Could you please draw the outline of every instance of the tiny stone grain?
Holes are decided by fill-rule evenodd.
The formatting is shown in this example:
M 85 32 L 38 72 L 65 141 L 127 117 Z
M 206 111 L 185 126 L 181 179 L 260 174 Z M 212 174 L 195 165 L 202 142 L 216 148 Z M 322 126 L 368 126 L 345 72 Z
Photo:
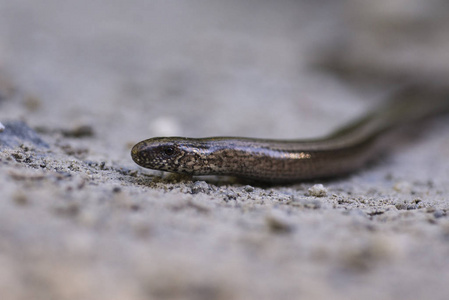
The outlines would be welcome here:
M 307 190 L 310 196 L 319 197 L 324 197 L 328 194 L 328 190 L 321 184 L 316 184 Z
M 204 181 L 197 181 L 193 183 L 192 188 L 192 194 L 205 193 L 207 193 L 210 189 L 209 185 Z
M 265 219 L 268 226 L 271 231 L 276 232 L 289 232 L 293 230 L 293 225 L 286 214 L 284 212 L 277 210 L 272 210 L 267 214 Z

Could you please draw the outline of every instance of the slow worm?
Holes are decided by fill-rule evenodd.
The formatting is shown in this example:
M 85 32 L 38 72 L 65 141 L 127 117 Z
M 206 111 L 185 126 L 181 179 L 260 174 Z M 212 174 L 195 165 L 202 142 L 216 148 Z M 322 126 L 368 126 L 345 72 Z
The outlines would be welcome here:
M 269 182 L 291 182 L 343 175 L 357 170 L 378 156 L 381 151 L 385 150 L 387 133 L 405 124 L 411 124 L 449 109 L 449 93 L 445 90 L 410 87 L 389 96 L 390 100 L 365 116 L 325 137 L 312 140 L 285 140 L 227 137 L 194 138 L 174 137 L 160 137 L 148 139 L 140 142 L 133 147 L 131 153 L 132 158 L 139 166 L 157 170 L 196 175 L 227 175 Z

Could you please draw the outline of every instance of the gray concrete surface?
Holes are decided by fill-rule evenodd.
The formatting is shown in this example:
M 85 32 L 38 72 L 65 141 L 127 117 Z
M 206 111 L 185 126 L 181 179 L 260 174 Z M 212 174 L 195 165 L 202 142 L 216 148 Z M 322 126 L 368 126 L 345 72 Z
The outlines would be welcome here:
M 397 139 L 393 151 L 362 171 L 345 178 L 272 187 L 260 186 L 230 178 L 189 178 L 141 169 L 130 160 L 130 147 L 139 140 L 158 135 L 202 136 L 227 135 L 288 138 L 313 137 L 324 134 L 373 106 L 402 76 L 440 78 L 449 66 L 441 62 L 448 52 L 437 50 L 448 43 L 439 36 L 447 30 L 447 18 L 440 16 L 446 5 L 443 1 L 382 1 L 368 4 L 361 1 L 217 1 L 192 0 L 184 1 L 58 1 L 0 0 L 0 120 L 6 128 L 0 135 L 0 299 L 398 299 L 446 299 L 449 292 L 447 282 L 449 266 L 449 118 L 441 118 L 424 125 L 414 134 Z M 361 73 L 376 76 L 376 84 L 355 85 L 332 73 L 314 68 L 319 65 L 355 77 Z M 387 42 L 398 39 L 397 47 L 382 47 L 382 35 Z M 378 77 L 391 82 L 379 87 Z M 419 36 L 413 34 L 416 28 L 422 28 Z

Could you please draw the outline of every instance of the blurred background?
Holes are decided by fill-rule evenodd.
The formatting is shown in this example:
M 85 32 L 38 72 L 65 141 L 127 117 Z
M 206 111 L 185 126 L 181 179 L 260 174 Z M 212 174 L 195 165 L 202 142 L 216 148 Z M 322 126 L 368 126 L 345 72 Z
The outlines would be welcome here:
M 135 166 L 129 155 L 130 147 L 139 140 L 162 135 L 200 136 L 231 135 L 277 138 L 308 138 L 324 134 L 383 100 L 390 90 L 409 80 L 446 82 L 449 77 L 449 0 L 243 0 L 0 0 L 0 121 L 22 120 L 38 131 L 51 148 L 35 149 L 28 145 L 0 151 L 0 299 L 205 299 L 293 299 L 299 295 L 309 299 L 447 299 L 448 233 L 448 142 L 444 122 L 436 123 L 425 140 L 351 177 L 325 183 L 329 196 L 317 199 L 306 192 L 312 183 L 266 188 L 224 183 L 184 180 L 165 180 Z M 81 138 L 60 134 L 78 128 L 89 128 L 94 135 Z
M 151 136 L 166 135 L 204 136 L 217 135 L 247 135 L 263 137 L 307 137 L 325 133 L 334 126 L 366 109 L 368 99 L 381 98 L 382 92 L 368 96 L 347 83 L 346 78 L 383 79 L 393 84 L 408 76 L 420 76 L 426 79 L 447 77 L 449 73 L 448 2 L 441 0 L 395 0 L 381 1 L 355 0 L 337 1 L 285 0 L 275 1 L 163 0 L 101 1 L 82 0 L 70 1 L 44 0 L 38 2 L 26 0 L 0 1 L 0 71 L 4 79 L 8 78 L 25 96 L 21 107 L 13 103 L 0 103 L 0 119 L 25 119 L 33 126 L 56 128 L 86 125 L 93 126 L 101 141 L 97 141 L 101 153 L 108 149 L 113 158 L 121 158 L 129 149 L 129 144 Z

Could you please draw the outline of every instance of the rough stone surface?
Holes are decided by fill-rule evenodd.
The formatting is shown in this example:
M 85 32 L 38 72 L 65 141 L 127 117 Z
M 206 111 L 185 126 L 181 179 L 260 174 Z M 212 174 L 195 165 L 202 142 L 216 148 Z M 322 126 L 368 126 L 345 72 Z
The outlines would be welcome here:
M 30 143 L 37 147 L 43 147 L 48 148 L 48 144 L 45 143 L 34 130 L 31 129 L 28 125 L 21 121 L 12 121 L 5 123 L 4 129 L 0 130 L 2 133 L 0 136 L 0 149 L 8 147 L 9 148 L 14 148 L 19 146 L 25 143 Z
M 373 106 L 386 91 L 377 85 L 354 86 L 330 73 L 317 72 L 311 68 L 320 47 L 340 51 L 329 36 L 342 38 L 340 23 L 364 31 L 354 36 L 376 45 L 364 65 L 362 55 L 344 56 L 340 65 L 365 67 L 379 77 L 408 73 L 409 67 L 383 59 L 392 48 L 378 45 L 382 8 L 356 11 L 355 1 L 178 0 L 165 1 L 15 0 L 0 0 L 0 120 L 6 127 L 0 136 L 0 299 L 116 300 L 150 299 L 447 299 L 449 268 L 449 118 L 441 118 L 424 125 L 418 130 L 394 140 L 394 150 L 359 172 L 343 178 L 281 186 L 263 186 L 226 177 L 189 178 L 142 169 L 132 162 L 129 151 L 133 144 L 145 138 L 162 135 L 194 136 L 237 135 L 273 138 L 308 138 L 322 135 Z M 427 7 L 425 13 L 439 12 L 441 1 L 416 1 L 412 8 L 407 1 L 379 1 L 397 5 L 387 20 L 404 19 L 396 33 L 407 32 L 403 40 L 413 41 L 414 15 L 422 23 L 431 19 L 415 9 L 418 2 Z M 414 60 L 413 71 L 424 65 L 429 74 L 440 74 L 447 64 L 434 65 L 432 51 L 434 40 L 445 26 L 416 47 L 420 60 L 405 55 L 403 61 Z M 320 197 L 312 196 L 308 189 L 322 183 L 328 192 Z M 362 45 L 361 39 L 349 44 L 355 53 Z M 376 70 L 371 62 L 383 62 Z M 395 23 L 384 23 L 388 31 Z M 448 21 L 436 14 L 435 20 Z

